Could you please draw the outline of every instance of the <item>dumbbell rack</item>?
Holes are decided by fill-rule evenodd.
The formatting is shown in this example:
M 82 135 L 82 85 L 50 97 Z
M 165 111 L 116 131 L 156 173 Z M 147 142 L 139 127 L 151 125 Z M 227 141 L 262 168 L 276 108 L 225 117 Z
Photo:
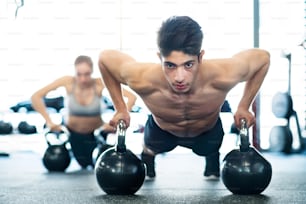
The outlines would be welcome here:
M 299 46 L 303 47 L 306 52 L 306 37 L 300 44 Z M 304 120 L 304 129 L 306 132 L 306 110 L 303 112 L 305 113 Z M 304 93 L 306 93 L 306 86 L 304 88 Z M 306 75 L 305 76 L 304 80 L 305 79 L 306 82 Z M 305 68 L 306 66 L 306 61 L 305 63 Z M 306 6 L 306 2 L 305 0 L 305 4 Z M 305 18 L 306 20 L 306 16 L 305 14 Z M 305 54 L 305 58 L 306 60 L 306 56 Z M 304 95 L 306 98 L 306 94 Z M 305 103 L 306 105 L 306 100 Z M 305 73 L 306 74 L 306 71 Z
M 299 123 L 298 117 L 296 112 L 293 108 L 293 102 L 291 94 L 291 53 L 287 53 L 283 55 L 288 61 L 289 66 L 288 69 L 288 86 L 287 91 L 288 92 L 279 94 L 282 98 L 278 98 L 278 100 L 283 100 L 283 103 L 285 98 L 286 102 L 281 105 L 286 111 L 279 114 L 278 115 L 277 111 L 273 111 L 273 107 L 272 106 L 272 110 L 274 114 L 277 118 L 282 118 L 286 120 L 287 124 L 284 126 L 275 126 L 271 129 L 270 136 L 270 146 L 273 140 L 274 141 L 281 146 L 283 147 L 277 150 L 279 150 L 286 153 L 301 152 L 305 147 L 305 143 L 301 133 L 301 129 Z M 299 144 L 299 148 L 297 149 L 292 149 L 293 137 L 293 135 L 291 129 L 291 122 L 292 118 L 294 120 L 297 131 L 298 140 Z M 271 104 L 276 106 L 276 103 Z M 274 139 L 271 137 L 275 137 Z M 275 96 L 276 97 L 277 93 Z

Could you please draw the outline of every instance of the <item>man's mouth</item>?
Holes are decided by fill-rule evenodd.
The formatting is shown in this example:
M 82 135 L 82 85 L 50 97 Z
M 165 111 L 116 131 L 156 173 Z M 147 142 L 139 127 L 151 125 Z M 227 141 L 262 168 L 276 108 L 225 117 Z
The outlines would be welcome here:
M 176 84 L 175 87 L 177 90 L 184 90 L 186 87 L 186 85 L 178 84 Z

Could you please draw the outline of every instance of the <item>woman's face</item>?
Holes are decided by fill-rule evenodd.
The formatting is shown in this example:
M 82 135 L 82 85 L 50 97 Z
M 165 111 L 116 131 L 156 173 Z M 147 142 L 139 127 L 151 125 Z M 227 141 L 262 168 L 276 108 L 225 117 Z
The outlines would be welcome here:
M 81 86 L 85 86 L 90 84 L 92 80 L 91 74 L 92 76 L 92 71 L 93 71 L 89 64 L 85 62 L 84 62 L 77 64 L 75 67 L 75 72 L 76 70 L 75 76 L 76 74 L 76 79 L 77 83 Z

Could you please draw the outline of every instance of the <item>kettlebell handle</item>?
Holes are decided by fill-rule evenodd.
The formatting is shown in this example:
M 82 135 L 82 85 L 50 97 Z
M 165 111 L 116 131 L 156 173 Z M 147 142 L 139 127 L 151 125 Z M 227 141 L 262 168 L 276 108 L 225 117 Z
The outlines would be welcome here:
M 250 146 L 249 137 L 249 132 L 247 126 L 247 122 L 245 118 L 242 118 L 240 121 L 240 123 L 241 127 L 239 132 L 240 140 L 240 151 L 244 152 L 249 150 Z
M 124 120 L 120 119 L 118 124 L 117 127 L 117 141 L 116 150 L 119 152 L 125 152 L 126 150 L 125 140 L 126 132 L 127 127 L 126 124 Z
M 46 128 L 44 132 L 45 139 L 49 147 L 50 146 L 52 145 L 49 138 L 48 137 L 47 138 L 48 134 L 52 133 L 55 134 L 57 139 L 59 139 L 60 134 L 65 134 L 67 135 L 67 139 L 64 141 L 62 141 L 63 146 L 64 145 L 69 142 L 70 134 L 69 130 L 64 126 L 61 126 L 61 131 L 53 131 L 49 128 Z

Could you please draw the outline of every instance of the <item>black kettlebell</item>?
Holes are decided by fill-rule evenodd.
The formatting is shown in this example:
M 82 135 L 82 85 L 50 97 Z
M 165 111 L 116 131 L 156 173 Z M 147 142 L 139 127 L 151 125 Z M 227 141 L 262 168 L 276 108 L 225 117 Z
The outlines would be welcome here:
M 5 122 L 1 120 L 0 123 L 0 134 L 8 134 L 12 133 L 13 129 L 13 127 L 11 123 L 7 122 Z
M 113 147 L 105 151 L 99 156 L 97 161 L 95 165 L 95 172 L 97 181 L 102 190 L 108 194 L 119 195 L 135 194 L 140 188 L 144 182 L 146 169 L 144 163 L 131 151 L 127 149 L 125 144 L 126 126 L 124 121 L 120 120 L 118 125 L 117 132 L 117 144 Z
M 37 131 L 36 126 L 28 124 L 26 121 L 21 121 L 18 125 L 18 131 L 23 134 L 32 134 L 37 133 Z
M 270 163 L 254 148 L 250 146 L 248 132 L 247 124 L 245 119 L 241 119 L 241 128 L 239 134 L 241 143 L 240 145 L 240 149 L 235 149 L 228 153 L 223 160 L 221 174 L 221 178 L 226 188 L 234 194 L 259 194 L 264 191 L 269 184 L 271 180 L 272 174 L 272 167 Z
M 68 167 L 70 165 L 71 159 L 68 149 L 67 150 L 66 145 L 69 139 L 69 134 L 68 130 L 64 127 L 62 127 L 62 131 L 58 132 L 51 131 L 46 131 L 45 136 L 48 146 L 43 156 L 42 160 L 45 167 L 51 172 L 55 171 L 56 172 L 64 172 Z M 54 144 L 51 143 L 49 138 L 47 136 L 53 134 L 59 142 L 60 143 Z M 63 141 L 62 142 L 60 136 L 64 134 L 67 138 Z
M 282 152 L 288 154 L 292 152 L 293 135 L 288 125 L 284 126 L 280 126 L 275 126 L 271 128 L 269 140 L 270 147 L 269 149 L 273 152 Z

